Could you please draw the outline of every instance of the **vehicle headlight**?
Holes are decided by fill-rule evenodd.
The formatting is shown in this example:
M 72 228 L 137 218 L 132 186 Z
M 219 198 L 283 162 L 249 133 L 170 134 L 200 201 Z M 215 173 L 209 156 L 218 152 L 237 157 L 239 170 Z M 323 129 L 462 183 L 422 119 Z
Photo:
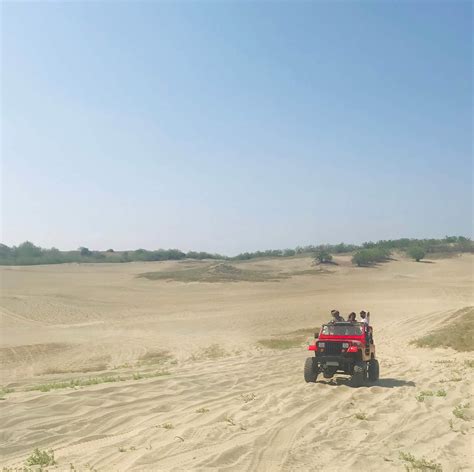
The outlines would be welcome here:
M 320 347 L 324 348 L 325 347 L 325 343 L 324 342 L 320 342 L 319 344 L 318 342 L 318 347 Z
M 342 348 L 348 349 L 347 348 L 349 347 L 349 343 L 345 343 L 347 342 L 343 343 L 342 344 Z

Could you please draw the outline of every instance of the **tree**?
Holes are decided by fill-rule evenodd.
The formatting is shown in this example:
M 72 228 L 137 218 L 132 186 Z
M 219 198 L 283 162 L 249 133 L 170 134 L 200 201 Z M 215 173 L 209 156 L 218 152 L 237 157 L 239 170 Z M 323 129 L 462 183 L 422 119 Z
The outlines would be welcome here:
M 25 260 L 33 258 L 37 258 L 41 256 L 42 252 L 41 248 L 36 246 L 32 242 L 26 241 L 19 245 L 16 249 L 16 258 Z
M 81 256 L 88 256 L 92 255 L 92 252 L 86 247 L 80 247 L 79 250 Z
M 320 263 L 328 263 L 332 261 L 332 255 L 325 249 L 318 249 L 315 254 L 314 257 L 315 262 Z
M 418 246 L 414 246 L 410 248 L 409 248 L 407 252 L 407 254 L 418 262 L 425 257 L 426 253 L 424 249 L 422 247 Z

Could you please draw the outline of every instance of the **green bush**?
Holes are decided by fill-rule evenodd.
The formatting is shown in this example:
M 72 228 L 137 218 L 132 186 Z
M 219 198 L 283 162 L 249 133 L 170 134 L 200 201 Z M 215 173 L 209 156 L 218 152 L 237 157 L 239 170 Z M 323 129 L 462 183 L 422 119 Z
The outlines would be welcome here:
M 331 254 L 328 251 L 324 249 L 318 249 L 315 254 L 314 257 L 315 262 L 322 263 L 327 263 L 331 262 L 333 258 Z
M 418 262 L 425 257 L 426 253 L 424 249 L 422 247 L 418 246 L 414 246 L 410 248 L 407 251 L 408 256 L 414 259 Z
M 374 264 L 378 262 L 383 262 L 389 259 L 391 254 L 390 250 L 388 249 L 377 247 L 372 247 L 374 248 L 363 249 L 355 253 L 352 259 L 353 264 L 355 264 L 360 267 L 365 266 L 369 266 Z

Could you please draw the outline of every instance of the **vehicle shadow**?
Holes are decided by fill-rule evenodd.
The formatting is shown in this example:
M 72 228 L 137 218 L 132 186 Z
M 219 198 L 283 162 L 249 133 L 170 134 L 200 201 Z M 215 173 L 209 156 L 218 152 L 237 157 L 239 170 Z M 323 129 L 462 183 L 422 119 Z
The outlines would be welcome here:
M 406 381 L 401 379 L 387 378 L 382 378 L 375 382 L 369 382 L 362 386 L 365 387 L 371 387 L 375 386 L 385 388 L 411 387 L 415 387 L 416 386 L 415 382 L 411 381 Z M 343 385 L 350 386 L 350 378 L 337 377 L 336 378 L 325 380 L 317 380 L 317 383 L 324 384 L 330 386 L 336 386 Z

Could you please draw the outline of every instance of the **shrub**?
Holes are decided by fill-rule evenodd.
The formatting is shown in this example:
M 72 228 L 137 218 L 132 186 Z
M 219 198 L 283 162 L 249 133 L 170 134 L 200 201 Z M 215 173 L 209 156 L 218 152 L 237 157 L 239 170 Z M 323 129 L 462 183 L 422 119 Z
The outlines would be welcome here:
M 351 261 L 358 266 L 369 266 L 375 264 L 373 263 L 382 262 L 388 260 L 391 254 L 390 250 L 385 248 L 373 247 L 374 248 L 363 249 L 355 253 Z
M 47 451 L 41 451 L 37 447 L 32 454 L 27 458 L 26 463 L 29 466 L 39 465 L 40 466 L 46 466 L 55 465 L 56 463 L 54 456 L 54 451 L 51 450 Z
M 422 247 L 418 246 L 414 246 L 410 248 L 407 251 L 408 256 L 414 259 L 418 262 L 425 257 L 426 253 L 424 249 Z
M 331 262 L 333 257 L 332 256 L 327 250 L 323 249 L 318 249 L 315 254 L 314 258 L 315 262 L 322 263 L 327 263 Z

